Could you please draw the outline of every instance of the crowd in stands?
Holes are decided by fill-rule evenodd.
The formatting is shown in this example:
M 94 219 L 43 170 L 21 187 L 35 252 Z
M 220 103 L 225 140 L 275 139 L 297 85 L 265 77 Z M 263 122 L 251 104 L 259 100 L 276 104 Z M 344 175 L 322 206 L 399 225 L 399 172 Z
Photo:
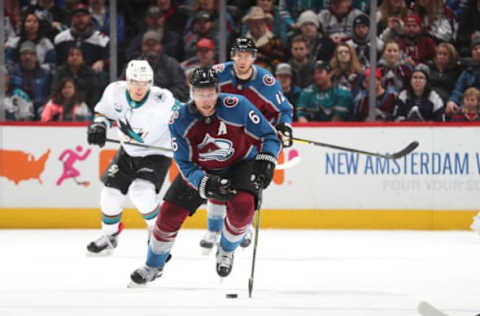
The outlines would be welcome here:
M 251 38 L 258 48 L 256 63 L 274 74 L 295 111 L 294 119 L 298 122 L 335 121 L 367 121 L 369 110 L 370 47 L 374 44 L 377 55 L 377 67 L 375 71 L 376 121 L 449 121 L 480 122 L 480 0 L 379 0 L 376 15 L 376 41 L 370 41 L 369 0 L 226 0 L 226 36 L 227 48 L 224 54 L 229 57 L 229 44 L 239 36 Z M 5 76 L 5 116 L 7 120 L 60 121 L 91 121 L 94 108 L 109 80 L 110 14 L 108 0 L 3 0 L 4 6 L 5 66 L 0 66 L 0 73 Z M 117 0 L 117 33 L 119 79 L 123 78 L 125 64 L 132 59 L 147 59 L 155 72 L 154 84 L 171 90 L 177 100 L 187 101 L 189 97 L 188 79 L 194 67 L 218 64 L 220 27 L 217 0 Z

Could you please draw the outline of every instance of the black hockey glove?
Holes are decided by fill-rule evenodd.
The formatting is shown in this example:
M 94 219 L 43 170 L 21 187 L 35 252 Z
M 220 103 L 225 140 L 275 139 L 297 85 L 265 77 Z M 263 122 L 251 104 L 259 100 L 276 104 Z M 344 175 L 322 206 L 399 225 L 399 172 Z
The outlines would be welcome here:
M 276 166 L 276 158 L 272 155 L 268 153 L 259 153 L 256 157 L 253 166 L 254 181 L 258 183 L 263 190 L 268 187 L 273 178 L 275 166 Z
M 215 175 L 208 175 L 202 179 L 199 186 L 199 192 L 201 197 L 205 199 L 212 198 L 221 201 L 228 201 L 232 199 L 236 195 L 236 191 L 231 187 L 231 180 Z
M 292 141 L 293 134 L 291 126 L 288 124 L 283 123 L 279 123 L 276 128 L 280 135 L 281 135 L 281 139 L 283 144 L 283 147 L 286 148 L 291 147 L 293 144 L 293 139 Z
M 98 146 L 102 147 L 105 145 L 106 139 L 106 127 L 105 123 L 101 122 L 94 122 L 88 126 L 87 133 L 87 140 L 88 144 L 98 145 Z

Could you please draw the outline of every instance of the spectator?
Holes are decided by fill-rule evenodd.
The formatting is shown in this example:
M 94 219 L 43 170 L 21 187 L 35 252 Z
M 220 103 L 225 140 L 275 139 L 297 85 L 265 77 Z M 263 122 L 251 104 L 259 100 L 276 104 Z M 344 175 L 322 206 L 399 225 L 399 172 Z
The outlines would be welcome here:
M 361 75 L 362 69 L 355 52 L 354 49 L 345 43 L 341 43 L 337 45 L 335 53 L 330 62 L 332 77 L 332 81 L 334 85 L 339 85 L 344 87 L 348 89 L 354 97 L 358 92 L 359 87 L 360 89 Z
M 292 38 L 290 51 L 292 56 L 288 63 L 289 63 L 294 72 L 293 80 L 301 89 L 305 88 L 311 84 L 312 80 L 314 64 L 313 60 L 309 56 L 310 50 L 308 44 L 308 40 L 301 35 L 297 35 Z
M 144 34 L 142 49 L 142 56 L 134 59 L 146 59 L 151 66 L 154 72 L 154 85 L 170 90 L 176 98 L 183 102 L 187 101 L 189 97 L 189 91 L 186 82 L 185 75 L 179 63 L 173 58 L 163 53 L 163 48 L 161 35 L 153 31 L 149 31 Z
M 34 119 L 34 113 L 33 104 L 30 97 L 22 90 L 18 88 L 12 89 L 9 83 L 10 82 L 10 78 L 7 70 L 4 66 L 0 66 L 0 75 L 4 76 L 5 91 L 5 95 L 3 100 L 4 104 L 5 114 L 5 119 L 8 121 L 28 121 Z
M 5 15 L 4 18 L 4 30 L 3 28 L 4 34 L 4 38 L 6 44 L 9 40 L 10 40 L 16 36 L 15 30 L 12 24 L 9 16 Z
M 21 15 L 20 4 L 18 0 L 5 0 L 4 3 L 4 8 L 5 24 L 8 21 L 11 27 L 11 32 L 12 30 L 15 34 L 19 28 L 21 18 L 20 15 Z M 6 40 L 9 37 L 5 37 Z
M 396 103 L 396 94 L 394 90 L 390 88 L 385 89 L 382 85 L 381 81 L 382 75 L 379 69 L 377 67 L 375 74 L 376 82 L 375 80 L 376 102 L 375 112 L 374 116 L 376 121 L 392 121 L 394 108 Z M 353 101 L 355 105 L 354 118 L 355 121 L 366 121 L 369 115 L 369 88 L 370 80 L 369 78 L 371 70 L 369 68 L 364 71 L 364 79 L 362 83 L 362 88 Z
M 39 66 L 37 60 L 35 43 L 29 41 L 24 41 L 20 47 L 20 63 L 14 65 L 9 69 L 10 83 L 11 89 L 20 89 L 26 92 L 27 95 L 33 100 L 34 110 L 34 119 L 38 119 L 41 109 L 50 90 L 51 77 L 51 73 L 47 70 Z
M 461 97 L 466 89 L 470 87 L 474 87 L 480 90 L 480 38 L 474 38 L 471 44 L 472 62 L 461 73 L 455 84 L 455 87 L 452 92 L 446 107 L 446 111 L 447 115 L 452 113 L 458 110 L 458 106 L 460 102 Z
M 268 29 L 277 37 L 280 38 L 283 47 L 287 47 L 288 43 L 287 32 L 290 27 L 283 18 L 280 13 L 280 11 L 277 6 L 275 6 L 274 0 L 256 0 L 256 6 L 261 7 L 267 15 L 270 14 L 273 18 L 272 22 L 266 20 Z M 242 30 L 242 34 L 246 33 L 246 29 Z
M 414 70 L 411 77 L 410 83 L 405 89 L 401 91 L 398 97 L 393 116 L 395 121 L 421 121 L 423 122 L 430 121 L 445 122 L 444 107 L 443 102 L 438 94 L 433 90 L 432 90 L 428 81 L 429 79 L 428 66 L 419 63 Z
M 421 19 L 423 28 L 432 38 L 436 43 L 445 42 L 452 42 L 456 39 L 458 28 L 458 24 L 452 11 L 445 5 L 443 0 L 416 0 L 413 10 Z
M 287 25 L 294 28 L 295 21 L 297 21 L 302 12 L 304 12 L 308 10 L 313 12 L 316 15 L 322 10 L 328 7 L 323 3 L 327 1 L 322 0 L 312 1 L 284 0 L 280 0 L 278 5 L 280 13 L 284 20 Z
M 377 27 L 377 33 L 382 40 L 386 41 L 390 39 L 396 40 L 398 36 L 402 34 L 403 26 L 403 20 L 408 14 L 408 7 L 405 0 L 383 0 L 379 7 L 376 15 Z M 393 33 L 387 39 L 386 34 Z
M 299 29 L 304 38 L 307 39 L 310 52 L 310 58 L 313 63 L 317 60 L 329 61 L 333 55 L 335 49 L 335 45 L 333 41 L 327 36 L 321 33 L 319 21 L 317 15 L 313 11 L 307 10 L 301 14 L 295 26 L 298 30 Z
M 165 17 L 162 12 L 158 7 L 150 7 L 147 11 L 144 20 L 144 25 L 141 31 L 129 42 L 131 42 L 127 50 L 126 55 L 127 60 L 131 60 L 140 55 L 141 55 L 143 38 L 146 32 L 151 31 L 159 33 L 162 38 L 163 52 L 166 54 L 179 60 L 183 59 L 184 52 L 182 40 L 181 36 L 176 32 L 165 27 Z
M 357 55 L 359 61 L 363 69 L 370 67 L 370 44 L 369 35 L 370 25 L 370 21 L 369 17 L 364 14 L 361 14 L 354 19 L 353 24 L 353 35 L 352 39 L 348 40 L 347 44 L 354 49 Z M 383 48 L 383 41 L 377 37 L 375 46 L 377 50 L 379 56 Z
M 199 11 L 196 15 L 193 21 L 192 28 L 186 32 L 183 38 L 184 44 L 184 58 L 188 59 L 196 55 L 196 44 L 199 39 L 203 37 L 206 37 L 211 39 L 215 42 L 218 37 L 218 33 L 214 28 L 213 19 L 212 15 L 206 11 Z M 218 47 L 218 43 L 217 42 L 215 46 Z
M 217 63 L 215 55 L 215 45 L 212 39 L 206 38 L 201 38 L 196 44 L 196 55 L 193 57 L 181 63 L 181 65 L 185 72 L 191 69 L 199 67 L 206 67 L 208 68 L 212 66 Z
M 86 66 L 83 53 L 81 49 L 76 47 L 71 47 L 69 51 L 66 63 L 58 67 L 55 73 L 52 84 L 52 90 L 58 90 L 59 85 L 67 78 L 73 78 L 75 81 L 76 90 L 92 111 L 99 99 L 100 92 L 106 86 L 107 82 L 101 82 L 98 76 L 90 67 Z
M 273 19 L 272 15 L 263 11 L 263 9 L 257 6 L 252 6 L 248 14 L 242 18 L 242 22 L 248 26 L 248 31 L 244 36 L 253 40 L 257 48 L 257 57 L 255 63 L 256 64 L 272 72 L 277 64 L 284 60 L 284 52 L 281 40 L 272 33 L 267 27 L 267 23 L 272 23 Z
M 110 14 L 109 9 L 105 4 L 105 0 L 88 0 L 92 24 L 94 30 L 97 30 L 109 36 L 110 38 Z M 125 39 L 125 22 L 123 16 L 117 11 L 117 19 L 116 23 L 117 29 L 117 43 L 119 46 L 123 46 Z
M 459 24 L 458 30 L 457 43 L 456 47 L 462 57 L 468 57 L 471 53 L 470 49 L 471 35 L 475 32 L 480 30 L 480 0 L 463 0 L 461 1 L 456 1 L 459 3 L 460 11 L 457 19 Z
M 72 27 L 58 34 L 55 38 L 55 47 L 57 54 L 57 64 L 64 64 L 67 58 L 69 49 L 73 46 L 80 47 L 84 53 L 85 63 L 97 73 L 108 70 L 106 69 L 109 57 L 109 37 L 103 34 L 99 31 L 93 29 L 90 13 L 87 6 L 81 3 L 77 3 L 74 7 L 72 14 Z
M 412 66 L 405 63 L 401 62 L 400 58 L 400 54 L 399 45 L 396 41 L 387 41 L 384 46 L 382 57 L 379 61 L 378 66 L 382 74 L 382 84 L 384 88 L 393 88 L 397 93 L 405 88 L 408 84 L 412 71 Z
M 6 46 L 5 60 L 6 64 L 18 63 L 19 57 L 19 48 L 24 41 L 31 41 L 35 44 L 38 63 L 43 67 L 51 71 L 54 69 L 56 62 L 56 55 L 54 47 L 52 43 L 42 32 L 39 28 L 39 18 L 31 11 L 27 11 L 23 17 L 21 24 L 20 36 L 14 37 L 7 41 Z
M 219 18 L 217 13 L 218 11 L 218 0 L 194 0 L 192 7 L 191 6 L 192 12 L 189 18 L 186 23 L 185 29 L 191 29 L 197 13 L 201 11 L 207 11 L 210 15 L 212 19 L 214 32 L 215 34 L 219 34 Z M 237 26 L 230 12 L 227 9 L 226 16 L 226 42 L 231 43 L 233 38 L 237 35 Z
M 420 63 L 425 63 L 433 58 L 435 54 L 435 44 L 431 37 L 424 34 L 421 24 L 420 18 L 417 15 L 413 14 L 408 16 L 404 20 L 404 35 L 400 37 L 398 41 L 399 42 L 400 50 L 406 55 L 405 62 L 413 66 L 414 66 Z
M 170 0 L 156 0 L 156 5 L 161 11 L 163 15 L 164 19 L 164 25 L 166 30 L 177 33 L 179 35 L 183 34 L 188 16 L 183 11 L 179 9 L 177 3 L 182 1 Z
M 292 68 L 289 64 L 285 63 L 281 63 L 276 66 L 275 75 L 282 89 L 282 92 L 294 109 L 293 120 L 296 120 L 296 104 L 302 90 L 293 82 L 292 78 L 293 74 L 292 72 Z
M 459 58 L 458 54 L 454 46 L 449 43 L 439 43 L 436 48 L 436 52 L 432 62 L 430 60 L 427 64 L 430 70 L 430 83 L 432 87 L 440 96 L 445 105 L 447 103 L 451 93 L 455 86 L 456 81 L 460 73 Z
M 80 95 L 78 92 L 73 78 L 65 78 L 54 92 L 50 99 L 44 107 L 41 117 L 41 122 L 64 121 L 86 121 L 91 119 L 92 113 L 84 102 L 82 102 Z
M 351 92 L 346 89 L 337 85 L 333 85 L 331 78 L 331 69 L 327 62 L 319 61 L 315 65 L 314 73 L 313 77 L 314 83 L 302 91 L 297 102 L 297 114 L 298 122 L 304 123 L 311 121 L 344 121 L 349 119 L 351 114 L 353 105 Z
M 456 112 L 452 116 L 451 121 L 456 122 L 480 122 L 479 110 L 480 102 L 480 90 L 472 87 L 466 90 L 463 96 L 463 103 L 461 108 Z
M 40 22 L 40 28 L 52 42 L 57 34 L 67 29 L 68 19 L 69 18 L 68 13 L 65 9 L 55 4 L 55 0 L 38 0 L 37 4 L 31 5 L 27 8 L 28 11 L 32 11 L 39 18 Z
M 322 10 L 318 15 L 319 21 L 323 31 L 329 37 L 337 44 L 349 40 L 353 34 L 352 29 L 354 20 L 358 15 L 363 14 L 360 10 L 353 8 L 351 0 L 331 0 L 329 9 Z

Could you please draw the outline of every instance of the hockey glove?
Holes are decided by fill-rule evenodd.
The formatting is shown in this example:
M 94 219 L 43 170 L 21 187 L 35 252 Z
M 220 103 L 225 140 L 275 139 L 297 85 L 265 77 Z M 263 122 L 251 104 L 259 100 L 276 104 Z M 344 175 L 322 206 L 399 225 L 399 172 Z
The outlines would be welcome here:
M 102 147 L 105 145 L 106 139 L 106 127 L 105 123 L 101 122 L 94 122 L 88 126 L 87 133 L 87 140 L 88 144 L 98 145 L 98 146 Z
M 253 169 L 254 181 L 258 183 L 262 189 L 267 188 L 272 180 L 274 174 L 274 170 L 276 165 L 276 158 L 272 154 L 266 153 L 259 153 L 256 157 L 253 165 Z
M 281 136 L 282 144 L 283 142 L 283 147 L 286 148 L 290 147 L 293 145 L 293 141 L 292 139 L 293 135 L 291 126 L 288 124 L 283 123 L 279 123 L 276 128 L 277 128 L 277 130 Z
M 212 198 L 221 201 L 228 201 L 232 199 L 236 195 L 236 191 L 232 188 L 230 180 L 216 175 L 208 175 L 203 177 L 200 183 L 199 188 L 199 192 L 201 197 L 205 199 Z

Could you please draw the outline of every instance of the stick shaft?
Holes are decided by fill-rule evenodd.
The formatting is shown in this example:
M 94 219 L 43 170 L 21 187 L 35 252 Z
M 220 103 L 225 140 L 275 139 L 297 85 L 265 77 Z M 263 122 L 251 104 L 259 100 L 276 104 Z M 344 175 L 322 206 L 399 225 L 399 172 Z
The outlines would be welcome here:
M 174 151 L 170 148 L 157 146 L 139 143 L 137 143 L 126 141 L 121 141 L 114 139 L 107 138 L 106 141 L 108 142 L 121 144 L 130 145 L 138 147 L 161 150 L 166 151 L 170 151 L 168 152 Z
M 256 254 L 258 242 L 259 229 L 260 225 L 260 211 L 262 200 L 262 191 L 260 191 L 259 194 L 256 212 L 256 219 L 255 232 L 253 250 L 252 263 L 251 268 L 251 272 L 248 285 L 249 294 L 249 298 L 253 297 L 252 296 L 253 289 L 254 277 L 256 258 Z

